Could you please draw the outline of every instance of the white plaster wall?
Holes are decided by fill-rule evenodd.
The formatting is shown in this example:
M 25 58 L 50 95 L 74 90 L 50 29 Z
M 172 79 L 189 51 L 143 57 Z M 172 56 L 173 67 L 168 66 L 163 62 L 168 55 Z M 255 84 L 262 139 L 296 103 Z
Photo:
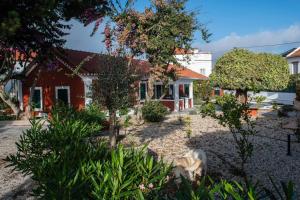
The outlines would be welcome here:
M 287 60 L 289 64 L 289 69 L 291 74 L 293 74 L 293 64 L 291 63 L 295 62 L 299 62 L 298 65 L 298 72 L 300 72 L 300 57 L 295 57 L 293 58 L 287 58 Z
M 188 58 L 184 55 L 175 55 L 176 58 L 181 65 L 190 69 L 198 73 L 200 73 L 206 76 L 208 76 L 211 74 L 212 70 L 212 54 L 207 52 L 203 52 L 196 50 L 195 49 L 194 54 L 190 54 L 189 53 Z M 205 69 L 205 74 L 201 73 L 201 69 Z
M 279 104 L 292 105 L 293 105 L 294 100 L 296 96 L 296 94 L 295 93 L 279 92 L 269 92 L 263 91 L 258 93 L 248 92 L 248 96 L 252 97 L 259 96 L 265 96 L 266 98 L 267 99 L 263 102 L 267 102 L 270 103 L 275 102 Z M 230 93 L 234 94 L 235 92 L 236 91 L 228 90 L 224 90 L 224 93 Z

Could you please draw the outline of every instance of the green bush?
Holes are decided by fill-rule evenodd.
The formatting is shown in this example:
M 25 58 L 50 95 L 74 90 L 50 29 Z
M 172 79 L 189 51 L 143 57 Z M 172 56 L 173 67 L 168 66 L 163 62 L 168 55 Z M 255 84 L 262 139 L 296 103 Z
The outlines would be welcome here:
M 212 83 L 208 80 L 202 80 L 200 81 L 194 81 L 193 84 L 194 98 L 194 102 L 196 105 L 200 105 L 204 101 L 206 102 L 210 100 L 212 94 L 213 88 L 213 87 Z
M 94 141 L 92 136 L 99 127 L 95 124 L 88 124 L 84 121 L 53 113 L 48 129 L 35 119 L 31 121 L 32 127 L 24 132 L 17 143 L 17 153 L 13 155 L 8 156 L 6 160 L 10 162 L 10 166 L 24 174 L 31 175 L 32 179 L 37 183 L 37 187 L 33 191 L 33 195 L 43 199 L 145 199 L 151 199 L 158 198 L 162 189 L 166 183 L 166 178 L 171 168 L 161 161 L 157 162 L 144 150 L 124 149 L 121 145 L 112 150 L 103 142 L 98 143 Z M 65 109 L 64 111 L 70 115 L 74 112 L 71 110 Z
M 91 104 L 84 109 L 78 111 L 78 110 L 72 107 L 65 106 L 61 105 L 56 105 L 53 109 L 51 115 L 55 115 L 63 120 L 66 119 L 71 119 L 83 121 L 84 123 L 98 127 L 98 132 L 105 124 L 105 114 L 100 108 L 100 107 L 95 104 Z
M 168 112 L 167 108 L 160 102 L 158 101 L 147 101 L 142 108 L 142 113 L 143 117 L 146 121 L 153 122 L 158 122 L 162 121 L 167 114 Z
M 258 183 L 254 184 L 251 183 L 246 186 L 235 181 L 222 180 L 218 182 L 214 182 L 213 180 L 208 177 L 204 178 L 199 182 L 195 184 L 191 183 L 182 176 L 182 183 L 176 193 L 176 199 L 181 200 L 203 200 L 201 199 L 210 200 L 253 200 L 268 199 L 277 200 L 275 199 L 296 200 L 295 185 L 290 181 L 286 184 L 281 181 L 281 187 L 278 187 L 276 183 L 270 178 L 271 182 L 270 186 L 271 190 L 263 186 Z
M 16 120 L 16 116 L 10 115 L 0 115 L 0 121 L 5 121 Z

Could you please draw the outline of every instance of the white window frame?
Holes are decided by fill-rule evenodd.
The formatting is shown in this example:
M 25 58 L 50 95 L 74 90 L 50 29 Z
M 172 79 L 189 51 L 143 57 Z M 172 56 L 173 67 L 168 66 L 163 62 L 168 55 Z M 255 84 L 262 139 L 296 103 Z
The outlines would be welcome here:
M 206 72 L 205 68 L 200 68 L 200 74 L 205 75 L 206 73 Z
M 299 63 L 297 60 L 296 62 L 292 62 L 293 74 L 298 74 L 299 72 Z M 296 67 L 296 71 L 295 69 Z
M 55 98 L 57 103 L 58 97 L 58 90 L 61 89 L 67 89 L 68 99 L 68 105 L 70 105 L 71 104 L 70 99 L 70 86 L 55 86 Z
M 37 90 L 41 91 L 40 92 L 40 96 L 41 108 L 34 108 L 34 111 L 42 111 L 43 109 L 43 92 L 42 87 L 36 87 L 35 86 L 34 91 Z M 32 103 L 31 101 L 30 103 Z

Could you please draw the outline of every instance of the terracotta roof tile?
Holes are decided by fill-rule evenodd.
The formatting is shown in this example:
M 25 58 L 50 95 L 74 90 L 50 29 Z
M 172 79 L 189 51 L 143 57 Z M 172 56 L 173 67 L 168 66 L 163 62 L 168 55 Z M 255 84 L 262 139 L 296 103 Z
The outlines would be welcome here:
M 64 54 L 61 58 L 68 66 L 74 69 L 77 67 L 82 63 L 81 68 L 79 69 L 79 73 L 86 74 L 96 74 L 100 72 L 101 72 L 101 66 L 103 66 L 102 58 L 107 55 L 102 54 L 98 54 L 90 52 L 81 51 L 68 49 L 65 49 L 65 53 Z M 180 77 L 186 78 L 199 79 L 205 79 L 209 78 L 201 74 L 195 72 L 187 68 L 170 65 L 170 68 L 176 68 L 177 75 Z M 140 60 L 135 59 L 134 61 L 133 59 L 134 66 L 138 66 L 138 73 L 145 75 L 150 72 L 150 64 L 148 61 Z M 83 59 L 87 61 L 83 63 L 82 64 Z
M 175 51 L 175 55 L 180 55 L 189 54 L 193 54 L 193 51 L 192 50 L 188 50 L 181 48 L 176 48 Z

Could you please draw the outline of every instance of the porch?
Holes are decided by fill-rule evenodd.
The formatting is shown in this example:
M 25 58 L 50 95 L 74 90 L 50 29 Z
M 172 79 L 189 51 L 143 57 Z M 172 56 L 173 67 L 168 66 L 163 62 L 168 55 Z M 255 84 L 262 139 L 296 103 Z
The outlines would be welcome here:
M 158 82 L 157 81 L 154 85 L 154 92 L 153 90 L 154 95 L 152 99 L 153 100 L 159 101 L 164 105 L 167 107 L 172 111 L 176 112 L 181 111 L 188 109 L 193 108 L 193 80 L 187 79 L 180 79 L 176 81 L 170 81 L 168 85 L 168 89 L 166 92 L 165 96 L 161 99 L 161 98 L 163 94 L 163 87 L 162 83 Z M 147 93 L 147 81 L 142 81 L 140 82 L 139 99 L 140 103 L 144 103 L 146 99 Z

